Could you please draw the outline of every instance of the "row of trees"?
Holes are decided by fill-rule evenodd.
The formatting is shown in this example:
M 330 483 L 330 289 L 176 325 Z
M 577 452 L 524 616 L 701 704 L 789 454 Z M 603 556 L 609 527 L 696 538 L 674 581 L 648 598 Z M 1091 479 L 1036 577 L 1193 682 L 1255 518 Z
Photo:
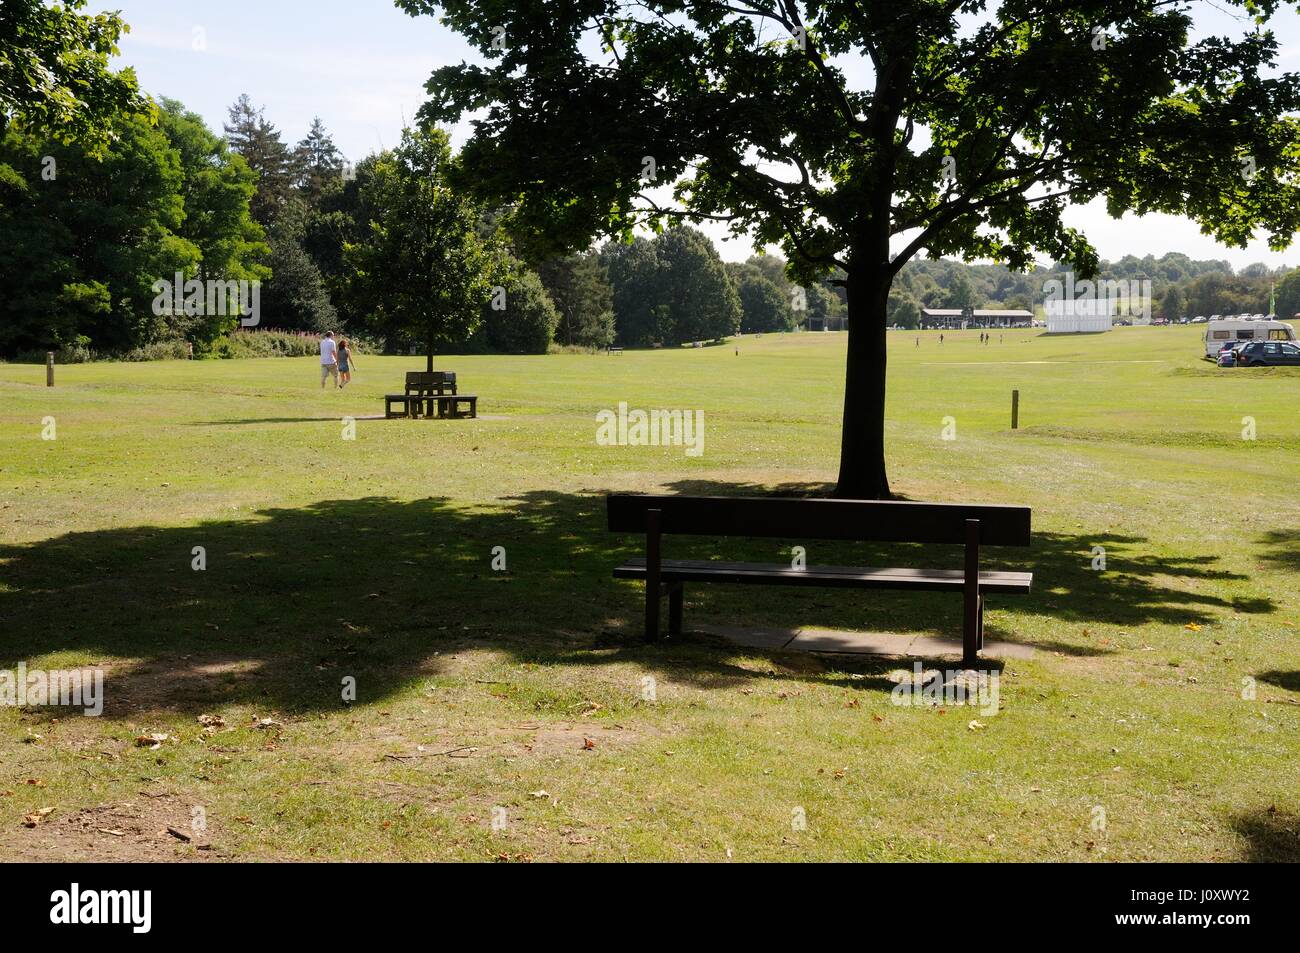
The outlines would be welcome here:
M 743 264 L 724 264 L 706 235 L 684 226 L 583 252 L 526 263 L 516 247 L 509 210 L 485 210 L 454 187 L 456 159 L 443 132 L 407 130 L 400 145 L 350 167 L 319 118 L 302 141 L 291 147 L 245 94 L 232 106 L 221 138 L 176 100 L 164 99 L 140 112 L 113 115 L 104 145 L 53 141 L 42 130 L 11 123 L 0 140 L 0 250 L 9 292 L 0 303 L 0 354 L 79 346 L 110 354 L 169 340 L 187 340 L 201 352 L 235 325 L 232 314 L 153 313 L 154 281 L 174 277 L 261 281 L 261 325 L 296 330 L 338 329 L 380 337 L 391 349 L 454 347 L 541 354 L 554 342 L 582 347 L 671 345 L 750 331 L 788 331 L 809 317 L 823 320 L 842 312 L 842 299 L 819 285 L 801 289 L 790 282 L 782 259 L 758 255 Z
M 145 113 L 119 113 L 109 121 L 110 137 L 102 143 L 79 139 L 62 142 L 13 121 L 0 137 L 0 256 L 5 278 L 5 294 L 0 297 L 0 354 L 47 346 L 93 345 L 108 351 L 120 351 L 172 336 L 207 341 L 223 330 L 228 318 L 210 315 L 157 315 L 152 308 L 154 280 L 176 274 L 254 280 L 269 278 L 262 230 L 250 216 L 249 203 L 257 182 L 246 164 L 179 103 L 167 100 Z
M 1157 258 L 1128 256 L 1116 262 L 1100 261 L 1095 281 L 1150 281 L 1154 316 L 1175 320 L 1183 316 L 1267 312 L 1275 290 L 1275 312 L 1288 317 L 1300 312 L 1300 270 L 1254 263 L 1236 272 L 1227 260 L 1194 260 L 1181 253 L 1169 253 Z M 918 326 L 922 308 L 1001 308 L 1033 311 L 1044 300 L 1044 288 L 1049 281 L 1066 282 L 1066 265 L 1037 266 L 1020 273 L 998 264 L 969 264 L 948 260 L 917 259 L 901 268 L 890 291 L 887 314 L 889 324 L 910 328 Z

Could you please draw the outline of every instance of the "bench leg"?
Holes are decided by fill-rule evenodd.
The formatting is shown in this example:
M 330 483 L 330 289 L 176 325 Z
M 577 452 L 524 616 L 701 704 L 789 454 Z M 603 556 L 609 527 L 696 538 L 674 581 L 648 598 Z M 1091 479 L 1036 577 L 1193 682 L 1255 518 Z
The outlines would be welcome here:
M 978 664 L 978 622 L 975 617 L 979 610 L 970 610 L 971 603 L 968 599 L 964 612 L 962 649 L 963 647 L 962 668 L 976 668 Z
M 981 593 L 979 598 L 978 609 L 978 649 L 984 649 L 984 620 L 985 598 Z
M 979 668 L 980 661 L 977 654 L 981 644 L 982 614 L 982 595 L 979 590 L 978 563 L 979 537 L 979 520 L 966 520 L 965 570 L 963 610 L 962 668 Z
M 660 551 L 661 539 L 661 511 L 657 509 L 647 510 L 646 577 L 645 637 L 647 641 L 656 641 L 659 635 L 659 620 L 660 600 L 662 595 Z
M 660 592 L 657 580 L 653 582 L 647 578 L 646 591 L 645 622 L 645 635 L 646 641 L 652 642 L 658 639 L 659 630 Z
M 680 636 L 682 631 L 684 586 L 681 582 L 670 585 L 669 594 L 669 633 L 670 637 Z

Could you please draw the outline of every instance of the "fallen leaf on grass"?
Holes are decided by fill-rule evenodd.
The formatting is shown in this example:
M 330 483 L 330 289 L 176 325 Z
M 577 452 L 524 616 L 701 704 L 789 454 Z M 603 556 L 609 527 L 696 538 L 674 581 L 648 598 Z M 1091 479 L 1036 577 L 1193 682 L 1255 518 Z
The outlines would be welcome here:
M 202 714 L 197 717 L 198 723 L 202 725 L 205 731 L 210 733 L 216 731 L 217 729 L 225 727 L 225 722 L 223 717 L 219 715 L 207 714 Z
M 977 720 L 971 720 L 968 724 L 968 730 L 981 730 L 987 727 L 983 723 Z
M 583 741 L 582 750 L 594 750 L 596 746 L 595 740 L 588 738 L 584 738 Z
M 252 727 L 259 730 L 266 730 L 268 729 L 282 727 L 281 723 L 269 717 L 256 719 Z
M 34 778 L 29 778 L 24 782 L 28 785 L 38 787 L 45 787 L 46 783 L 42 779 Z
M 135 746 L 140 747 L 146 747 L 150 750 L 158 750 L 165 741 L 169 740 L 169 736 L 164 733 L 152 733 L 150 734 L 137 736 L 135 740 Z
M 1191 631 L 1199 631 L 1204 627 L 1200 624 L 1193 622 L 1185 624 L 1184 628 Z
M 536 799 L 542 799 L 550 797 L 549 793 L 543 789 L 544 790 L 539 790 L 530 792 L 530 796 Z
M 34 828 L 41 824 L 47 816 L 54 812 L 55 807 L 48 807 L 23 815 L 23 825 L 29 828 Z

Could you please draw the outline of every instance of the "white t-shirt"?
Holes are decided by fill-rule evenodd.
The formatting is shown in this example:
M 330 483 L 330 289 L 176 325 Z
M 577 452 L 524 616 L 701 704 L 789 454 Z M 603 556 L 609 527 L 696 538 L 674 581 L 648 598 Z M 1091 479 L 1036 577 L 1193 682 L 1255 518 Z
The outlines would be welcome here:
M 320 345 L 321 366 L 325 366 L 332 365 L 336 363 L 337 346 L 334 340 L 330 338 L 322 338 Z

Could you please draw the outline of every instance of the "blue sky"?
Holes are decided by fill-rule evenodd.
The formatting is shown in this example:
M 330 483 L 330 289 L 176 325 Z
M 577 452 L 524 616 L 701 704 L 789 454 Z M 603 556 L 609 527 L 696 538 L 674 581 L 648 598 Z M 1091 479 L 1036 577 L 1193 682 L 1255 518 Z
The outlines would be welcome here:
M 120 64 L 134 66 L 142 86 L 154 95 L 179 99 L 219 133 L 228 108 L 240 93 L 247 92 L 291 144 L 304 136 L 314 114 L 321 117 L 344 153 L 352 160 L 396 143 L 405 120 L 409 122 L 425 98 L 423 85 L 436 67 L 474 57 L 474 50 L 432 17 L 409 18 L 389 0 L 103 0 L 102 8 L 120 9 L 132 32 L 122 40 Z M 1238 267 L 1260 260 L 1272 265 L 1300 263 L 1300 243 L 1283 253 L 1271 253 L 1262 240 L 1243 250 L 1226 248 L 1201 235 L 1194 222 L 1171 216 L 1128 217 L 1116 222 L 1097 204 L 1071 209 L 1067 220 L 1090 237 L 1105 259 L 1177 250 L 1197 258 L 1226 258 Z M 1300 71 L 1300 16 L 1293 8 L 1280 12 L 1273 25 L 1282 49 L 1281 68 Z M 1207 30 L 1226 31 L 1234 25 L 1228 15 L 1209 5 L 1198 5 L 1198 24 Z M 747 242 L 725 241 L 722 229 L 706 227 L 726 259 L 740 260 L 752 253 Z M 467 129 L 453 129 L 453 138 L 462 139 Z M 1117 148 L 1125 147 L 1122 130 L 1117 135 Z

